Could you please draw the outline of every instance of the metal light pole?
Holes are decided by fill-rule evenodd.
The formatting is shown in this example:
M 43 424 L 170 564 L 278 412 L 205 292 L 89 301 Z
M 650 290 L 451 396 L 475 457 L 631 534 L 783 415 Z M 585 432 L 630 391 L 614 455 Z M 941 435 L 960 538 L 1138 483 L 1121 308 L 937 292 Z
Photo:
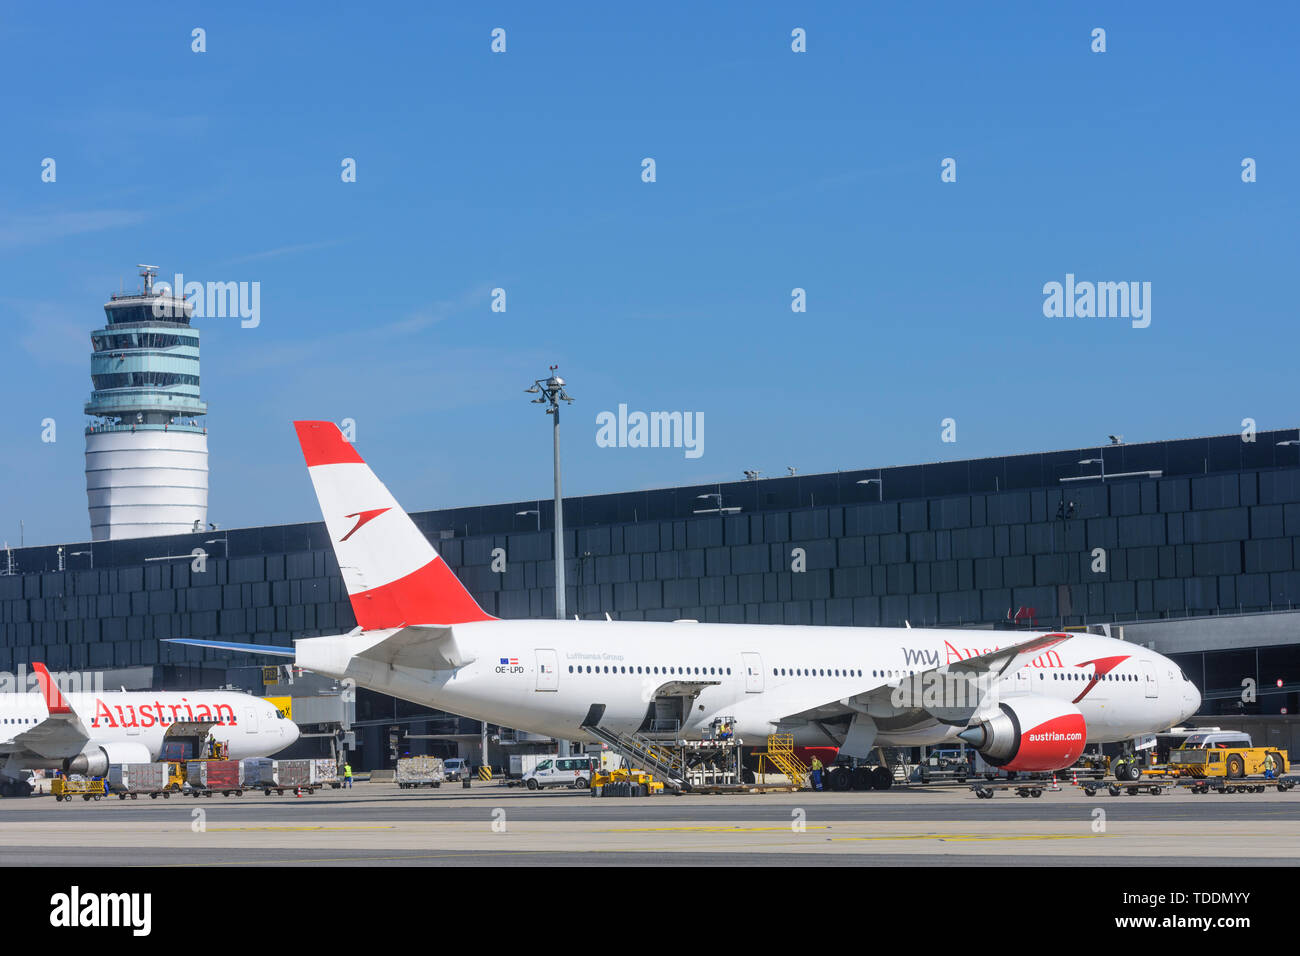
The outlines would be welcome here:
M 556 618 L 561 620 L 566 617 L 565 602 L 565 584 L 560 452 L 560 401 L 571 403 L 575 400 L 565 392 L 565 381 L 556 374 L 557 365 L 549 367 L 551 374 L 546 380 L 538 379 L 526 393 L 539 395 L 531 403 L 547 405 L 546 413 L 553 416 L 554 498 L 555 519 L 554 524 L 555 598 Z
M 1074 516 L 1076 507 L 1075 502 L 1071 501 L 1067 503 L 1065 499 L 1064 490 L 1062 489 L 1056 517 L 1061 521 L 1062 539 L 1063 550 L 1068 554 L 1067 529 L 1066 522 Z M 1060 620 L 1060 628 L 1063 632 L 1065 626 L 1065 616 L 1058 587 L 1058 608 Z M 1065 568 L 1065 584 L 1068 588 L 1068 559 Z M 1055 541 L 1053 541 L 1053 551 L 1055 555 Z

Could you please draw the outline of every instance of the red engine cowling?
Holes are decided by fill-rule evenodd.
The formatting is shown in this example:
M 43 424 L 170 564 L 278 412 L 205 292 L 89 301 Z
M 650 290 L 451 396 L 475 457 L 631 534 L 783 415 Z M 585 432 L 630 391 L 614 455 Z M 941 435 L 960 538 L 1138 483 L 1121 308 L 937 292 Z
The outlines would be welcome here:
M 1038 697 L 1023 697 L 1000 703 L 998 713 L 962 732 L 959 737 L 972 745 L 989 764 L 1003 769 L 1017 771 L 1055 771 L 1071 766 L 1077 759 L 1085 746 L 1087 738 L 1086 722 L 1078 709 L 1069 703 Z

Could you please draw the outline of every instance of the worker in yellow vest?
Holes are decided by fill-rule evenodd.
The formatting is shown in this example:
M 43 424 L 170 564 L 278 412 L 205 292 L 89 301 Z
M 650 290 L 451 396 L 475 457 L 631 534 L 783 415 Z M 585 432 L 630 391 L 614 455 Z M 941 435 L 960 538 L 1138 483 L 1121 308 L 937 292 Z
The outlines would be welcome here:
M 822 791 L 822 775 L 823 765 L 819 758 L 814 756 L 811 762 L 811 780 L 814 791 Z
M 353 773 L 349 762 L 344 764 L 344 788 L 352 788 L 353 784 Z

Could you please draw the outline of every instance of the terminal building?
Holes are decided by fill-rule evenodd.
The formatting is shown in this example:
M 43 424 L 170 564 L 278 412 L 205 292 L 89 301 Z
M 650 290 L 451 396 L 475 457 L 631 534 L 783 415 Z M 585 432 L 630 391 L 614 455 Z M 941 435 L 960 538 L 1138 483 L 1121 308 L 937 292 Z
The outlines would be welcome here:
M 1257 433 L 1250 442 L 1238 434 L 571 498 L 564 500 L 567 612 L 588 618 L 838 625 L 1044 629 L 1099 626 L 1172 657 L 1201 689 L 1205 721 L 1231 716 L 1287 721 L 1300 710 L 1300 441 L 1294 429 Z M 43 661 L 54 671 L 109 671 L 108 683 L 185 689 L 237 684 L 259 693 L 292 693 L 285 671 L 263 670 L 241 655 L 159 642 L 181 636 L 286 645 L 293 639 L 347 631 L 356 624 L 322 523 L 112 539 L 0 553 L 0 671 Z M 485 610 L 502 618 L 554 617 L 551 507 L 531 501 L 411 514 Z M 360 766 L 384 766 L 399 751 L 449 753 L 456 743 L 477 749 L 480 731 L 502 744 L 527 738 L 359 691 L 353 728 Z

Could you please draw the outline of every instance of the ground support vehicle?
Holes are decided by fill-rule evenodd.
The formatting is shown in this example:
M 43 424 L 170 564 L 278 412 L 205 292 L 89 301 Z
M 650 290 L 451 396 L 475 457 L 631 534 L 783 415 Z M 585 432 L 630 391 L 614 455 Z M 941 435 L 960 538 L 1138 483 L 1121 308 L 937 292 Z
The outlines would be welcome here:
M 543 760 L 524 776 L 523 782 L 529 790 L 536 790 L 550 786 L 565 786 L 586 790 L 599 767 L 599 758 L 592 755 L 572 755 L 568 757 L 555 757 Z
M 1125 780 L 1108 782 L 1097 780 L 1089 780 L 1078 784 L 1087 796 L 1094 796 L 1104 788 L 1110 796 L 1117 796 L 1121 794 L 1136 795 L 1143 793 L 1158 795 L 1176 786 L 1178 781 L 1167 777 L 1148 777 L 1137 781 Z
M 397 761 L 395 775 L 399 788 L 406 789 L 426 786 L 439 788 L 446 778 L 443 761 L 439 758 L 428 756 L 404 757 Z
M 1169 769 L 1179 777 L 1213 780 L 1233 781 L 1265 774 L 1268 758 L 1272 757 L 1275 779 L 1285 775 L 1289 769 L 1288 755 L 1286 751 L 1265 747 L 1215 747 L 1211 748 L 1183 748 L 1171 751 Z
M 591 781 L 591 792 L 593 797 L 624 797 L 647 796 L 662 794 L 664 787 L 663 783 L 655 780 L 650 773 L 640 770 L 617 769 L 609 772 L 599 771 L 594 774 Z
M 964 752 L 956 749 L 934 749 L 925 754 L 925 758 L 916 768 L 912 776 L 914 780 L 926 785 L 939 782 L 954 781 L 959 784 L 964 784 L 973 773 L 972 763 Z
M 121 800 L 137 799 L 140 794 L 147 794 L 153 797 L 165 792 L 172 774 L 172 765 L 165 762 L 117 764 L 110 765 L 108 777 L 109 791 Z
M 262 786 L 264 794 L 269 796 L 273 790 L 281 795 L 287 790 L 293 791 L 297 796 L 304 792 L 310 794 L 325 786 L 338 786 L 337 765 L 329 759 L 294 759 L 274 761 L 275 784 Z
M 1280 793 L 1285 793 L 1294 788 L 1300 779 L 1294 776 L 1286 776 L 1273 779 L 1267 779 L 1262 777 L 1228 778 L 1184 778 L 1179 782 L 1193 793 L 1202 794 L 1212 791 L 1219 793 L 1261 793 L 1272 787 Z
M 189 793 L 196 798 L 201 796 L 210 797 L 215 793 L 220 793 L 224 796 L 242 796 L 243 787 L 241 762 L 236 760 L 194 760 L 186 763 L 186 778 L 189 788 Z
M 103 779 L 81 780 L 64 777 L 60 777 L 53 779 L 50 790 L 57 801 L 71 801 L 74 796 L 80 796 L 86 801 L 93 799 L 97 801 L 103 797 L 106 791 Z
M 997 791 L 1014 791 L 1017 796 L 1024 798 L 1040 798 L 1044 792 L 1061 789 L 1060 784 L 1053 779 L 1033 778 L 1022 778 L 1024 779 L 991 781 L 982 780 L 969 786 L 978 798 L 991 799 Z

